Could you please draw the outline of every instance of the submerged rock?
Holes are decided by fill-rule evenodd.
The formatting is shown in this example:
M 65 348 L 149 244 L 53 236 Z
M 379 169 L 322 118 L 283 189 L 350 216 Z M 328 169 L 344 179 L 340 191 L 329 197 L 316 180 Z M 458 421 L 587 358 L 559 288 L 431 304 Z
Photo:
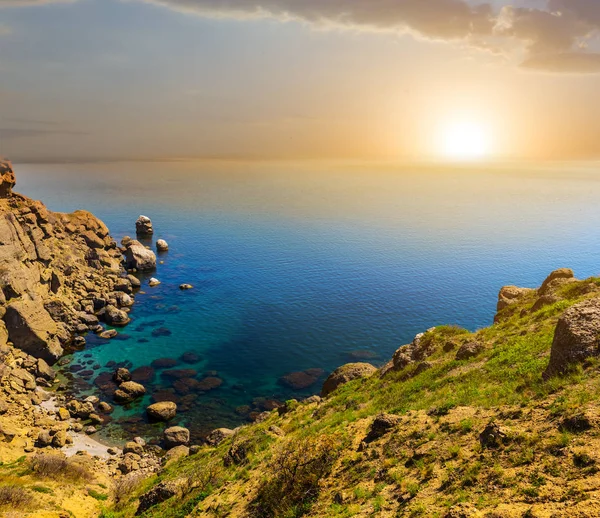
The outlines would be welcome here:
M 156 359 L 151 362 L 151 366 L 158 369 L 169 368 L 176 366 L 179 363 L 178 360 L 171 358 L 158 358 L 160 359 Z
M 296 390 L 300 390 L 305 389 L 315 384 L 325 373 L 322 369 L 316 368 L 314 369 L 310 369 L 303 371 L 289 373 L 279 378 L 278 382 L 283 385 Z
M 139 235 L 149 235 L 153 234 L 153 226 L 150 218 L 141 214 L 136 221 L 136 233 Z
M 368 363 L 351 363 L 342 366 L 337 369 L 328 377 L 323 385 L 321 392 L 322 397 L 326 396 L 338 388 L 338 387 L 355 379 L 370 377 L 372 375 L 377 371 L 376 367 Z

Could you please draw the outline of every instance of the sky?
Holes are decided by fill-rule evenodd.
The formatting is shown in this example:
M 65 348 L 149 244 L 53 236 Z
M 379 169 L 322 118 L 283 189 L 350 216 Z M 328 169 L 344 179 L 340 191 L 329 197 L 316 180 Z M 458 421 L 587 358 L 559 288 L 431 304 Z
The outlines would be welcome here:
M 409 161 L 463 158 L 563 160 L 600 158 L 600 0 L 210 0 L 0 0 L 0 153 L 16 161 L 50 161 L 213 158 L 273 160 L 331 159 Z

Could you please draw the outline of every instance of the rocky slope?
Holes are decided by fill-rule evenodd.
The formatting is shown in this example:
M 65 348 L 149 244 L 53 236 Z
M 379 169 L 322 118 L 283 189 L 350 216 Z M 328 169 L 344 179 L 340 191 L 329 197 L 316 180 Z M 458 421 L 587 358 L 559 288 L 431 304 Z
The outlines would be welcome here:
M 206 445 L 194 449 L 154 477 L 120 492 L 111 507 L 102 514 L 105 518 L 140 515 L 150 517 L 220 516 L 243 517 L 343 517 L 354 516 L 467 518 L 534 517 L 544 518 L 600 516 L 600 348 L 600 279 L 576 280 L 571 269 L 553 271 L 537 290 L 509 286 L 501 289 L 494 326 L 472 333 L 454 326 L 438 326 L 416 336 L 412 343 L 400 347 L 388 364 L 378 370 L 367 364 L 351 364 L 338 368 L 326 381 L 321 394 L 301 402 L 288 400 L 285 406 L 260 416 L 257 423 L 237 429 L 216 431 Z

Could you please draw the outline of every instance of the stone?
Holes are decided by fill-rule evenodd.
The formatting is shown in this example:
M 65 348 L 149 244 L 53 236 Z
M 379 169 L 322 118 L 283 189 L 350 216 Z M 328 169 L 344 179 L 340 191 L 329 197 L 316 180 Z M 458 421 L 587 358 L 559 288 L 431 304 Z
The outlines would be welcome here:
M 132 377 L 130 371 L 123 367 L 119 367 L 121 368 L 116 369 L 114 373 L 113 374 L 113 380 L 118 384 L 120 384 L 127 381 L 131 381 Z
M 480 354 L 484 349 L 483 344 L 476 342 L 469 342 L 462 345 L 458 350 L 454 358 L 459 361 L 463 360 L 470 359 Z
M 491 421 L 479 435 L 479 440 L 482 447 L 483 448 L 491 449 L 498 448 L 507 442 L 508 438 L 508 434 L 497 424 Z
M 43 430 L 38 433 L 36 444 L 40 447 L 46 447 L 51 445 L 52 441 L 52 437 L 49 431 L 47 430 Z
M 7 307 L 4 318 L 10 341 L 19 349 L 36 358 L 41 358 L 51 365 L 59 359 L 63 353 L 58 337 L 60 333 L 58 326 L 40 302 L 22 300 L 13 302 Z
M 141 214 L 136 221 L 136 233 L 140 235 L 149 235 L 153 234 L 153 226 L 150 218 Z
M 134 453 L 141 456 L 143 453 L 143 447 L 139 444 L 138 443 L 133 441 L 128 441 L 125 445 L 123 449 L 123 453 L 125 454 L 130 453 Z
M 178 426 L 174 426 L 168 428 L 164 430 L 163 435 L 163 440 L 167 449 L 182 445 L 188 445 L 190 438 L 190 433 L 188 429 L 183 427 Z
M 141 366 L 131 371 L 131 377 L 132 381 L 135 381 L 139 383 L 151 383 L 155 376 L 155 371 L 152 367 L 148 366 Z
M 111 339 L 117 336 L 118 332 L 117 331 L 113 329 L 108 329 L 110 330 L 103 331 L 98 335 L 100 338 L 105 339 Z
M 153 277 L 148 281 L 148 285 L 151 287 L 154 287 L 160 285 L 161 283 L 162 282 Z
M 160 358 L 151 362 L 151 366 L 154 368 L 159 369 L 170 368 L 175 366 L 179 363 L 178 360 L 171 358 Z
M 581 363 L 587 358 L 596 356 L 600 353 L 599 348 L 600 324 L 600 299 L 590 299 L 575 305 L 565 311 L 559 319 L 555 329 L 549 364 L 544 373 L 544 377 L 567 373 L 575 364 Z
M 323 369 L 307 369 L 309 370 L 289 373 L 279 378 L 278 382 L 283 385 L 295 390 L 303 390 L 315 384 L 324 373 Z
M 184 283 L 179 286 L 179 289 L 184 291 L 193 289 L 193 285 L 186 283 Z
M 57 414 L 60 420 L 63 421 L 69 420 L 71 417 L 70 413 L 66 408 L 62 407 L 60 407 L 57 412 Z
M 400 417 L 392 414 L 379 414 L 374 420 L 368 433 L 365 438 L 365 442 L 368 443 L 378 439 L 400 424 Z
M 130 284 L 133 289 L 137 289 L 141 287 L 141 282 L 138 278 L 133 275 L 130 274 L 126 277 Z
M 67 443 L 67 432 L 63 430 L 58 430 L 52 437 L 52 446 L 57 447 L 55 448 L 60 448 L 64 447 Z
M 90 426 L 86 427 L 85 430 L 84 430 L 86 434 L 91 435 L 97 432 L 97 428 L 94 426 Z
M 193 364 L 197 363 L 202 359 L 199 355 L 192 351 L 188 351 L 184 353 L 183 353 L 180 358 L 182 362 L 189 364 Z
M 169 246 L 167 242 L 163 239 L 158 239 L 156 243 L 156 247 L 159 252 L 164 252 L 169 250 Z
M 140 464 L 141 458 L 139 454 L 133 453 L 126 453 L 118 464 L 118 468 L 121 473 L 126 474 L 136 471 L 140 469 Z
M 118 307 L 131 307 L 134 303 L 134 301 L 132 297 L 126 293 L 122 292 L 123 291 L 118 291 L 114 293 L 113 293 L 115 301 L 116 301 Z
M 174 418 L 176 414 L 177 408 L 176 402 L 169 401 L 162 401 L 149 405 L 146 410 L 149 418 L 154 421 L 167 421 Z
M 104 419 L 102 417 L 95 413 L 90 413 L 88 419 L 94 424 L 102 424 L 104 423 Z
M 216 447 L 225 440 L 234 435 L 235 431 L 230 429 L 224 428 L 219 428 L 214 430 L 205 438 L 205 442 L 210 446 Z
M 366 363 L 351 363 L 342 366 L 335 370 L 326 380 L 323 385 L 321 392 L 321 397 L 325 397 L 342 385 L 356 379 L 371 377 L 377 370 L 373 365 Z
M 137 241 L 132 240 L 125 251 L 125 265 L 127 269 L 134 269 L 138 271 L 150 271 L 156 269 L 156 255 L 150 250 L 149 250 Z
M 188 456 L 189 456 L 189 448 L 184 445 L 180 445 L 172 448 L 167 451 L 163 459 L 165 465 L 170 464 Z
M 98 407 L 99 411 L 105 414 L 109 414 L 113 412 L 113 407 L 108 403 L 103 401 L 98 404 Z
M 150 490 L 139 497 L 139 502 L 136 515 L 142 514 L 149 509 L 174 497 L 180 497 L 183 493 L 182 489 L 183 483 L 177 480 L 172 481 L 162 481 Z
M 10 161 L 0 158 L 0 198 L 6 198 L 10 197 L 12 193 L 12 189 L 16 183 L 16 178 Z
M 510 305 L 515 303 L 522 299 L 528 295 L 533 293 L 535 290 L 527 288 L 522 288 L 515 286 L 505 286 L 501 288 L 498 296 L 497 309 L 498 312 L 501 311 Z
M 144 395 L 146 391 L 143 385 L 132 381 L 126 381 L 121 384 L 114 394 L 115 401 L 123 403 L 128 403 Z
M 128 314 L 124 311 L 119 309 L 112 305 L 107 305 L 104 309 L 104 319 L 106 323 L 112 326 L 118 327 L 127 325 L 130 321 Z
M 540 296 L 547 295 L 559 286 L 574 279 L 574 274 L 573 270 L 566 268 L 562 268 L 553 271 L 544 281 L 538 290 L 538 295 Z
M 0 399 L 0 415 L 3 415 L 7 413 L 9 409 L 9 405 L 8 404 L 4 399 Z

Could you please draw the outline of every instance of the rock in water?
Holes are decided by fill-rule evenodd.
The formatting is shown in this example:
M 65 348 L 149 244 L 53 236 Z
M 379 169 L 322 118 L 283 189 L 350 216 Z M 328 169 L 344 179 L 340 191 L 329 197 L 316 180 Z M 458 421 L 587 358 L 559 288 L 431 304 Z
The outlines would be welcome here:
M 16 178 L 12 166 L 11 162 L 0 158 L 0 198 L 6 198 L 10 196 L 12 192 L 12 188 L 16 185 Z
M 150 419 L 154 421 L 167 421 L 175 417 L 176 413 L 177 407 L 176 403 L 169 401 L 165 401 L 161 402 L 155 403 L 147 407 L 147 414 Z
M 150 279 L 148 283 L 150 287 L 154 287 L 159 285 L 162 283 L 159 280 L 153 277 L 153 278 Z
M 169 250 L 169 246 L 167 242 L 165 240 L 161 239 L 158 239 L 156 243 L 157 250 L 161 252 L 164 252 Z
M 326 380 L 322 387 L 321 396 L 324 397 L 332 392 L 340 386 L 355 379 L 369 377 L 374 374 L 377 370 L 373 365 L 366 363 L 351 363 L 342 366 L 335 370 Z
M 193 285 L 185 283 L 179 286 L 180 290 L 188 290 L 193 289 Z
M 128 244 L 125 254 L 125 260 L 126 268 L 131 269 L 135 269 L 139 271 L 148 271 L 156 268 L 156 255 L 144 246 L 137 240 L 131 240 Z
M 139 235 L 149 235 L 153 234 L 153 226 L 151 220 L 147 217 L 143 215 L 140 215 L 136 222 L 136 233 Z
M 544 373 L 544 378 L 567 372 L 574 364 L 582 362 L 587 358 L 599 355 L 600 317 L 600 299 L 592 299 L 577 304 L 566 310 L 557 323 L 551 350 L 549 365 Z
M 41 303 L 32 301 L 15 301 L 8 306 L 4 318 L 10 339 L 16 347 L 37 358 L 41 358 L 52 365 L 59 359 L 63 351 L 58 339 L 59 330 L 57 325 Z

